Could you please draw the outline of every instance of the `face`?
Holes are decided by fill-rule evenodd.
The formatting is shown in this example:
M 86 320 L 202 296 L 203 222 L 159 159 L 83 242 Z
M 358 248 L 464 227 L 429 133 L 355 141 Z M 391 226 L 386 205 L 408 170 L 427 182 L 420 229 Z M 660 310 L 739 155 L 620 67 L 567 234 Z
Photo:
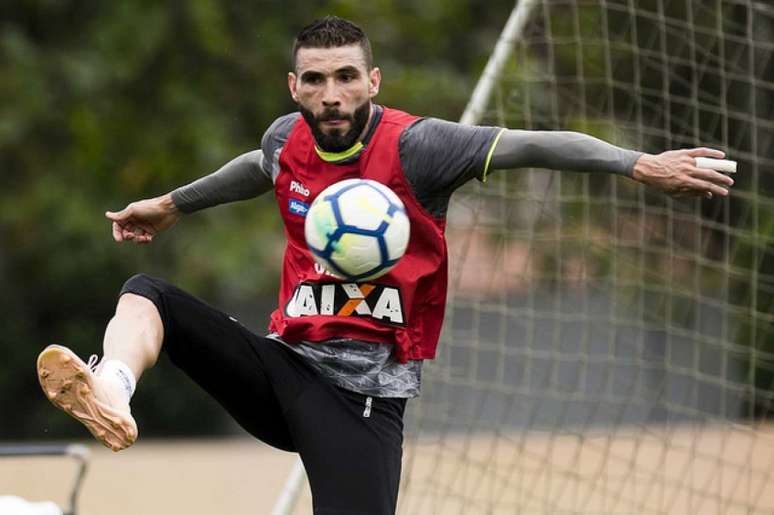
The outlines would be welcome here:
M 300 111 L 311 128 L 317 144 L 322 150 L 330 152 L 339 152 L 350 148 L 362 134 L 366 126 L 370 115 L 371 99 L 378 93 L 381 76 L 378 67 L 368 70 L 363 52 L 360 46 L 356 44 L 342 47 L 324 48 L 300 48 L 296 55 L 296 71 L 288 74 L 288 83 L 292 98 L 298 103 Z

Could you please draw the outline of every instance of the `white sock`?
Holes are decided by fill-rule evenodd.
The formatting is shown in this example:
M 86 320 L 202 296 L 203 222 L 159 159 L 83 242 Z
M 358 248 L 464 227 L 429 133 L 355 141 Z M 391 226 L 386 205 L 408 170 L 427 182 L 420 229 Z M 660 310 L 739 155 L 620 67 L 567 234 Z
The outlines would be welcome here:
M 120 391 L 125 394 L 125 401 L 128 404 L 136 388 L 136 379 L 134 374 L 128 366 L 120 360 L 111 359 L 105 360 L 100 364 L 99 376 L 120 386 Z

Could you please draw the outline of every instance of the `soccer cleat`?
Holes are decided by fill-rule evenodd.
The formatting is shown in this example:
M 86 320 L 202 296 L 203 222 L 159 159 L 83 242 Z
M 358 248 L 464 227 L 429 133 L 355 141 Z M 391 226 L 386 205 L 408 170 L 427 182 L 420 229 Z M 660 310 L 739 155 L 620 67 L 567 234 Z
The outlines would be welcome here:
M 37 370 L 40 384 L 45 394 L 53 404 L 81 422 L 102 444 L 116 452 L 126 448 L 134 443 L 138 433 L 136 424 L 130 412 L 129 407 L 114 388 L 95 373 L 97 357 L 93 355 L 87 364 L 65 346 L 51 345 L 42 351 L 37 360 Z

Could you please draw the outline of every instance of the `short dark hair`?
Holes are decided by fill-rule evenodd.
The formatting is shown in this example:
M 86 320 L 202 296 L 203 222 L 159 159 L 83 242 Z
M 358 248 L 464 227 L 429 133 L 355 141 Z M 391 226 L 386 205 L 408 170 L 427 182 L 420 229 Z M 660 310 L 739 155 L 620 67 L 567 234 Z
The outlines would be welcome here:
M 297 53 L 300 48 L 330 48 L 358 44 L 363 51 L 366 63 L 367 69 L 371 70 L 373 59 L 371 46 L 367 36 L 359 26 L 347 20 L 334 16 L 325 16 L 314 21 L 302 29 L 296 37 L 292 49 L 292 65 L 295 70 Z

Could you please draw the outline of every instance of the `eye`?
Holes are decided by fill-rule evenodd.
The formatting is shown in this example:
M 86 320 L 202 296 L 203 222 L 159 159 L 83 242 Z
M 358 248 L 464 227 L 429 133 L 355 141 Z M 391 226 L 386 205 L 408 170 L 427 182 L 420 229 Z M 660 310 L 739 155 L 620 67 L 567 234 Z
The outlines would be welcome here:
M 336 77 L 337 75 L 337 80 L 343 83 L 349 83 L 354 81 L 359 78 L 359 74 L 357 70 L 351 69 L 345 69 L 337 72 Z
M 322 83 L 324 79 L 322 75 L 318 74 L 305 74 L 302 78 L 303 82 L 307 84 L 314 85 L 318 85 Z

